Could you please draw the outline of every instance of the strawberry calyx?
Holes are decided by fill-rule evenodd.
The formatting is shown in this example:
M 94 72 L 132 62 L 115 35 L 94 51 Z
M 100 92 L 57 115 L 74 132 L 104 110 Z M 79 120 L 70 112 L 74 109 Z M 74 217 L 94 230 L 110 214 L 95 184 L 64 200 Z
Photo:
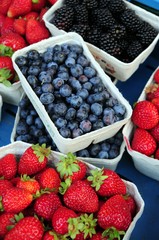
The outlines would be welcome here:
M 19 222 L 22 218 L 23 220 L 24 216 L 22 212 L 18 213 L 20 214 L 16 214 L 13 216 L 15 217 L 9 220 L 13 223 L 12 225 L 8 225 L 7 228 L 7 230 L 9 230 L 13 229 L 17 222 Z
M 6 68 L 1 68 L 0 71 L 0 83 L 4 84 L 5 86 L 10 87 L 12 85 L 10 81 L 8 80 L 12 75 L 10 70 Z
M 0 56 L 7 56 L 11 57 L 12 56 L 14 52 L 12 48 L 7 46 L 3 44 L 0 44 Z
M 37 4 L 39 3 L 39 0 L 32 0 L 32 3 Z
M 79 217 L 75 218 L 69 218 L 67 222 L 68 222 L 68 233 L 64 235 L 66 236 L 64 237 L 70 237 L 71 239 L 75 239 L 77 234 L 79 234 L 83 228 L 83 223 L 80 223 L 79 218 Z
M 107 229 L 102 233 L 103 238 L 104 237 L 108 237 L 109 240 L 114 240 L 115 239 L 120 240 L 121 238 L 121 234 L 122 236 L 125 235 L 125 231 L 118 231 L 115 227 L 111 227 Z
M 36 145 L 32 145 L 32 148 L 34 153 L 38 158 L 38 159 L 41 164 L 44 160 L 44 158 L 49 156 L 51 152 L 51 147 L 46 148 L 46 144 L 42 144 L 40 147 L 40 144 L 34 144 Z
M 34 178 L 32 178 L 26 174 L 24 174 L 20 176 L 20 179 L 25 182 L 26 181 L 34 181 Z
M 70 178 L 66 178 L 66 180 L 65 181 L 60 183 L 59 192 L 60 194 L 64 195 L 67 190 L 71 185 L 72 182 Z
M 4 210 L 2 202 L 2 196 L 0 196 L 0 212 L 3 212 Z
M 91 182 L 91 186 L 95 188 L 96 191 L 98 191 L 103 183 L 105 182 L 103 181 L 109 177 L 105 175 L 102 174 L 104 174 L 103 167 L 102 169 L 98 170 L 100 169 L 95 169 L 90 171 L 90 172 L 92 175 L 91 177 L 91 175 L 87 177 L 87 180 Z
M 73 175 L 74 172 L 78 172 L 80 168 L 78 164 L 77 165 L 78 161 L 79 160 L 77 160 L 75 155 L 73 153 L 69 152 L 66 156 L 62 156 L 58 164 L 57 165 L 57 170 L 60 174 L 61 179 L 62 178 L 65 176 L 67 177 Z
M 79 222 L 83 224 L 82 229 L 80 231 L 84 233 L 84 239 L 85 239 L 89 236 L 91 239 L 93 235 L 94 234 L 96 233 L 95 227 L 96 229 L 97 224 L 97 220 L 98 219 L 94 218 L 93 214 L 88 215 L 86 212 L 85 214 L 81 214 L 79 218 Z

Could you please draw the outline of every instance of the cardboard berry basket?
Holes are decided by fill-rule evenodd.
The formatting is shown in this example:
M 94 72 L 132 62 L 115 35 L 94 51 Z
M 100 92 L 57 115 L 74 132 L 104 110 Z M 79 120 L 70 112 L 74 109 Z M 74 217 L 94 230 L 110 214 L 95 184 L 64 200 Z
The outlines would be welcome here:
M 0 122 L 1 120 L 2 109 L 3 103 L 2 96 L 0 94 Z
M 3 103 L 4 102 L 14 105 L 18 106 L 19 101 L 21 97 L 23 91 L 20 81 L 15 83 L 14 83 L 9 87 L 5 86 L 4 84 L 0 83 L 0 93 L 3 99 Z
M 129 120 L 127 124 L 124 126 L 123 131 L 124 140 L 126 145 L 126 148 L 128 152 L 132 158 L 135 168 L 143 174 L 151 178 L 159 181 L 159 160 L 155 159 L 156 158 L 149 157 L 143 154 L 133 150 L 130 143 L 132 138 L 135 127 L 131 120 Z M 148 81 L 145 86 L 140 96 L 137 101 L 138 102 L 146 99 L 146 96 L 145 91 L 146 87 L 153 83 L 153 73 Z
M 23 88 L 34 107 L 42 120 L 45 126 L 58 148 L 60 152 L 66 153 L 70 151 L 71 152 L 76 152 L 87 147 L 92 143 L 97 143 L 111 137 L 116 134 L 121 127 L 130 119 L 132 113 L 132 109 L 130 105 L 126 99 L 122 95 L 117 88 L 112 82 L 110 78 L 106 75 L 104 71 L 100 66 L 95 60 L 89 50 L 86 44 L 83 40 L 78 34 L 74 33 L 69 33 L 64 35 L 49 38 L 38 43 L 34 44 L 22 49 L 15 52 L 12 57 L 14 67 L 18 75 Z M 108 126 L 103 127 L 99 129 L 85 134 L 77 137 L 73 139 L 71 138 L 65 138 L 60 135 L 59 132 L 50 118 L 43 104 L 42 104 L 22 73 L 19 68 L 15 61 L 18 56 L 26 55 L 29 50 L 34 49 L 41 53 L 45 51 L 48 47 L 52 47 L 58 44 L 65 44 L 63 43 L 76 44 L 81 45 L 83 49 L 83 53 L 87 58 L 91 64 L 91 66 L 96 70 L 97 74 L 101 79 L 108 91 L 114 97 L 122 104 L 125 106 L 126 112 L 123 120 L 114 123 Z
M 147 48 L 136 57 L 133 61 L 129 63 L 125 63 L 112 56 L 106 52 L 93 45 L 89 43 L 87 43 L 87 45 L 89 49 L 98 63 L 99 63 L 106 73 L 110 74 L 111 75 L 117 79 L 121 81 L 125 81 L 128 80 L 135 71 L 139 68 L 140 64 L 144 62 L 149 55 L 150 55 L 159 39 L 159 35 L 158 33 L 156 37 L 153 41 Z M 123 0 L 127 6 L 129 8 L 135 11 L 136 14 L 143 20 L 149 23 L 159 32 L 159 17 L 133 4 Z M 58 0 L 45 14 L 43 17 L 46 26 L 49 30 L 53 36 L 60 35 L 61 35 L 67 32 L 64 31 L 59 29 L 54 25 L 50 22 L 52 17 L 53 17 L 54 12 L 63 5 L 64 1 L 65 0 Z
M 137 206 L 137 212 L 125 234 L 123 238 L 123 240 L 129 240 L 130 237 L 132 232 L 136 225 L 138 220 L 139 220 L 143 213 L 145 204 L 143 199 L 138 190 L 136 185 L 134 183 L 127 181 L 123 179 L 124 183 L 125 182 L 127 190 L 127 194 L 128 193 L 133 196 L 136 202 Z M 0 158 L 4 157 L 5 155 L 10 153 L 15 154 L 18 156 L 22 155 L 25 150 L 32 145 L 18 141 L 7 145 L 0 148 Z M 62 154 L 55 152 L 52 151 L 50 155 L 49 156 L 49 161 L 51 166 L 56 166 L 57 163 L 62 155 Z M 87 163 L 87 172 L 89 175 L 89 171 L 96 168 L 95 166 Z
M 118 165 L 118 164 L 122 157 L 125 150 L 125 144 L 124 139 L 121 143 L 120 147 L 119 154 L 118 156 L 112 159 L 105 159 L 86 157 L 77 157 L 77 158 L 94 165 L 98 167 L 103 167 L 103 166 L 107 168 L 115 171 Z M 19 123 L 20 117 L 20 107 L 18 107 L 17 112 L 15 118 L 14 125 L 11 134 L 10 139 L 11 143 L 17 142 L 16 141 L 16 134 L 17 124 Z M 22 98 L 26 95 L 25 92 L 22 94 Z

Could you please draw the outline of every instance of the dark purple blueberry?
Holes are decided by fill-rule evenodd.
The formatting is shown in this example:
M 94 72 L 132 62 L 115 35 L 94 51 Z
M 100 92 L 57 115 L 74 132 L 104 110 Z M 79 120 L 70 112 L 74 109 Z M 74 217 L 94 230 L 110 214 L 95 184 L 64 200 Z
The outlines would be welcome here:
M 101 144 L 101 149 L 104 151 L 108 152 L 109 151 L 111 146 L 110 143 L 106 142 L 108 141 L 103 141 Z
M 61 117 L 60 117 L 54 122 L 56 127 L 59 128 L 66 127 L 67 123 L 67 120 Z
M 25 118 L 27 117 L 29 113 L 29 109 L 25 108 L 26 109 L 21 109 L 20 111 L 20 115 L 19 113 L 20 117 L 21 118 L 27 119 Z
M 115 121 L 115 111 L 111 108 L 105 108 L 104 110 L 103 121 L 106 126 L 113 124 Z
M 34 75 L 29 75 L 27 78 L 27 80 L 30 85 L 33 89 L 37 87 L 39 82 L 36 76 Z
M 39 129 L 43 129 L 44 127 L 44 125 L 41 119 L 39 118 L 41 117 L 37 117 L 36 119 L 35 117 L 35 126 Z
M 66 113 L 65 117 L 67 120 L 71 120 L 75 119 L 76 115 L 76 110 L 73 108 L 69 108 Z
M 97 130 L 103 128 L 104 126 L 104 124 L 102 120 L 101 119 L 97 119 L 99 120 L 94 123 L 93 124 L 93 128 L 92 126 L 93 130 Z
M 79 89 L 79 92 L 82 88 L 82 85 L 81 84 L 78 80 L 74 79 L 70 80 L 69 78 L 69 82 L 73 90 L 78 91 Z
M 90 105 L 88 103 L 84 102 L 83 102 L 80 107 L 80 109 L 85 109 L 89 114 L 90 109 Z
M 91 110 L 94 115 L 100 116 L 103 112 L 103 108 L 101 104 L 97 103 L 93 103 L 91 106 Z
M 28 75 L 31 75 L 38 76 L 41 70 L 39 66 L 30 66 L 28 69 Z
M 57 73 L 57 77 L 58 77 L 64 80 L 65 81 L 67 81 L 69 78 L 69 73 L 65 71 L 60 71 Z
M 40 57 L 39 59 L 32 61 L 31 65 L 34 66 L 39 66 L 41 70 L 42 60 Z
M 46 108 L 48 114 L 51 115 L 54 113 L 54 103 L 51 103 L 47 105 Z
M 43 93 L 42 90 L 41 86 L 38 86 L 34 88 L 34 91 L 37 96 L 39 96 Z
M 69 52 L 68 57 L 69 58 L 70 57 L 76 59 L 77 59 L 78 56 L 76 52 L 71 52 L 73 51 Z
M 84 67 L 90 66 L 89 65 L 90 63 L 88 59 L 82 54 L 78 57 L 77 62 L 77 63 Z
M 54 114 L 58 115 L 59 116 L 65 116 L 66 112 L 67 112 L 67 108 L 66 104 L 61 102 L 62 103 L 56 103 L 54 106 Z
M 17 141 L 21 141 L 24 142 L 29 143 L 31 139 L 31 136 L 28 134 L 22 134 L 24 135 L 19 135 L 15 137 L 16 142 Z
M 84 134 L 83 133 L 82 129 L 78 128 L 74 128 L 72 132 L 72 138 L 75 138 L 80 136 Z
M 75 65 L 76 62 L 74 58 L 72 57 L 67 57 L 65 61 L 65 65 L 69 68 Z
M 28 75 L 28 66 L 24 66 L 20 68 L 21 71 L 24 76 L 27 77 Z
M 43 93 L 39 96 L 41 97 L 39 98 L 42 104 L 47 105 L 53 102 L 55 98 L 53 94 L 51 93 Z
M 19 101 L 19 105 L 18 106 L 22 109 L 24 109 L 28 107 L 30 103 L 30 101 L 26 95 L 25 97 L 24 97 Z
M 28 60 L 27 57 L 23 56 L 18 56 L 15 60 L 16 64 L 20 67 L 24 66 L 28 64 Z
M 35 60 L 39 59 L 40 55 L 40 53 L 36 50 L 35 49 L 27 51 L 27 58 L 34 61 Z
M 51 83 L 52 79 L 52 78 L 48 72 L 47 71 L 44 71 L 40 72 L 40 73 L 38 77 L 39 81 L 42 83 L 46 82 Z
M 53 48 L 53 52 L 61 51 L 62 49 L 62 45 L 56 44 Z
M 106 90 L 102 91 L 102 93 L 104 97 L 105 101 L 106 100 L 110 98 L 110 96 L 109 92 L 105 89 Z
M 62 43 L 64 44 L 61 44 L 61 49 L 65 51 L 68 55 L 70 51 L 70 45 L 66 43 Z
M 58 67 L 58 71 L 61 72 L 67 72 L 68 74 L 69 71 L 68 66 L 67 68 L 65 64 L 60 65 Z
M 49 69 L 53 69 L 54 71 L 55 72 L 56 72 L 58 68 L 58 64 L 56 62 L 52 61 L 48 63 L 47 62 L 46 68 Z
M 95 102 L 94 98 L 94 94 L 90 94 L 87 99 L 87 101 L 90 105 L 94 103 Z
M 113 107 L 114 105 L 118 103 L 117 99 L 113 98 L 115 97 L 110 96 L 108 100 L 106 101 L 106 105 L 109 107 Z
M 58 77 L 54 79 L 53 80 L 52 82 L 55 89 L 60 89 L 60 87 L 64 84 L 64 80 Z
M 101 150 L 98 154 L 98 156 L 97 157 L 101 159 L 108 159 L 109 155 L 107 151 Z
M 82 76 L 79 76 L 78 81 L 79 79 L 79 83 L 80 82 L 83 84 L 87 82 L 88 82 L 88 78 L 84 75 L 80 75 Z
M 98 85 L 94 85 L 92 88 L 92 91 L 95 93 L 104 92 L 105 87 L 103 83 L 99 83 Z
M 97 157 L 98 154 L 101 149 L 100 146 L 100 144 L 91 144 L 89 147 L 89 151 L 91 156 L 93 157 Z
M 76 53 L 79 54 L 83 53 L 83 49 L 82 46 L 81 46 L 77 44 L 72 44 L 71 43 L 70 48 L 71 51 Z
M 90 82 L 86 82 L 83 84 L 83 88 L 89 91 L 91 91 L 92 87 L 92 84 Z
M 88 118 L 88 111 L 87 113 L 86 109 L 82 108 L 79 108 L 77 111 L 76 115 L 76 119 L 79 121 L 81 121 Z
M 65 51 L 58 51 L 56 52 L 55 52 L 53 56 L 53 60 L 58 64 L 60 64 L 64 63 L 65 60 L 67 55 L 66 55 Z
M 79 157 L 88 158 L 90 157 L 89 151 L 87 149 L 83 149 L 79 151 L 75 154 Z
M 54 92 L 54 88 L 52 84 L 50 83 L 43 83 L 41 87 L 43 93 L 53 93 Z
M 96 122 L 97 122 L 98 118 L 98 116 L 93 114 L 90 114 L 88 117 L 88 118 L 92 124 Z
M 89 78 L 91 78 L 95 76 L 96 74 L 96 70 L 92 67 L 88 67 L 90 66 L 84 68 L 84 74 Z
M 79 78 L 81 74 L 82 76 L 83 72 L 83 67 L 79 64 L 77 64 L 73 66 L 70 68 L 70 71 L 73 77 Z
M 28 125 L 32 125 L 34 122 L 34 116 L 30 114 L 26 117 L 26 122 Z
M 59 92 L 62 97 L 69 97 L 72 93 L 72 89 L 68 84 L 64 84 L 60 87 Z
M 43 71 L 47 70 L 47 64 L 44 62 L 42 62 L 41 67 L 41 71 Z
M 84 133 L 87 133 L 91 131 L 92 127 L 92 123 L 87 119 L 85 120 L 84 120 L 80 123 L 80 127 Z
M 31 109 L 30 112 L 31 115 L 33 116 L 37 116 L 37 113 L 35 109 Z
M 124 116 L 124 115 L 126 111 L 126 110 L 125 106 L 120 103 L 116 103 L 118 104 L 115 104 L 113 108 L 117 116 Z
M 71 137 L 71 133 L 70 129 L 66 127 L 63 127 L 59 129 L 59 133 L 63 136 L 62 137 L 66 138 L 70 138 Z
M 52 61 L 53 57 L 53 52 L 48 50 L 43 53 L 43 58 L 44 62 L 48 63 Z
M 41 145 L 45 143 L 48 147 L 50 144 L 50 138 L 49 140 L 48 136 L 40 136 L 38 139 L 38 143 Z
M 116 158 L 119 154 L 119 146 L 118 146 L 114 144 L 115 145 L 112 145 L 110 150 L 109 153 L 109 158 L 111 159 Z
M 89 79 L 91 80 L 89 80 L 92 84 L 93 85 L 97 85 L 98 86 L 101 82 L 102 81 L 100 77 L 96 76 Z
M 72 129 L 77 129 L 78 127 L 78 122 L 75 120 L 71 121 L 69 121 L 67 125 L 68 128 L 72 131 L 74 130 Z
M 89 93 L 87 89 L 81 89 L 77 91 L 77 95 L 81 97 L 83 100 L 87 99 L 87 98 L 89 95 Z
M 106 99 L 104 99 L 104 94 L 101 92 L 97 93 L 94 93 L 93 96 L 94 102 L 102 102 Z
M 72 96 L 71 96 L 69 101 L 70 105 L 74 108 L 79 108 L 82 103 L 83 103 L 83 100 L 80 96 L 74 95 Z
M 17 125 L 16 130 L 16 134 L 21 135 L 28 134 L 28 126 L 25 121 L 20 120 Z

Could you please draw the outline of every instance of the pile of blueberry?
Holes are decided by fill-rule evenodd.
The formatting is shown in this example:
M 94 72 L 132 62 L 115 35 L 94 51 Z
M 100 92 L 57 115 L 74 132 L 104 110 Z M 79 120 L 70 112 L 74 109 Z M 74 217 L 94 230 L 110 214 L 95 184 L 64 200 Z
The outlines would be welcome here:
M 34 49 L 28 51 L 25 55 L 17 57 L 15 61 L 19 68 L 45 108 L 52 121 L 53 121 L 61 136 L 65 138 L 75 138 L 86 133 L 103 128 L 104 127 L 124 119 L 126 112 L 126 107 L 115 98 L 108 90 L 103 83 L 101 78 L 94 67 L 92 67 L 91 63 L 85 55 L 82 46 L 75 44 L 59 44 L 52 47 L 48 47 L 45 51 L 41 53 Z
M 54 142 L 50 136 L 43 123 L 29 99 L 25 94 L 19 103 L 19 119 L 17 123 L 16 124 L 16 130 L 14 138 L 14 141 L 21 141 L 26 142 L 31 144 L 35 144 L 37 143 L 41 144 L 46 143 L 47 147 L 51 146 L 51 149 L 55 151 L 59 151 L 57 147 Z M 79 151 L 75 153 L 76 156 L 86 158 L 84 157 L 90 158 L 111 159 L 113 159 L 117 157 L 120 153 L 120 148 L 123 141 L 122 128 L 119 132 L 112 137 L 101 142 L 96 144 L 91 144 L 86 148 Z

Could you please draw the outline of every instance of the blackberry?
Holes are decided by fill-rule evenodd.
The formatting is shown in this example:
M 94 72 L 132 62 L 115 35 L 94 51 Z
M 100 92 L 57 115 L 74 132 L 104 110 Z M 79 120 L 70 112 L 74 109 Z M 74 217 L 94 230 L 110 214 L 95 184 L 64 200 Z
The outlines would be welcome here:
M 114 24 L 116 25 L 112 25 L 109 30 L 108 32 L 114 37 L 117 39 L 121 39 L 125 37 L 126 33 L 126 27 L 124 25 L 120 24 Z
M 138 40 L 134 41 L 129 45 L 130 46 L 126 49 L 128 50 L 126 51 L 131 60 L 134 60 L 143 50 L 143 48 L 141 44 Z
M 105 9 L 100 9 L 98 10 L 97 19 L 97 25 L 105 29 L 106 29 L 114 25 L 115 25 L 116 22 L 113 16 L 109 10 Z
M 121 13 L 120 17 L 121 23 L 130 31 L 135 32 L 139 31 L 137 30 L 140 29 L 143 23 L 143 21 L 136 15 L 134 11 L 130 9 L 126 9 L 125 11 Z
M 69 30 L 69 29 L 72 25 L 74 18 L 74 12 L 73 8 L 69 7 L 65 5 L 62 6 L 62 7 L 56 10 L 52 19 L 51 22 L 52 23 L 58 28 L 65 31 Z
M 96 27 L 92 27 L 89 31 L 86 38 L 86 41 L 96 46 L 100 45 L 99 44 L 100 34 L 101 36 L 101 30 L 100 29 Z
M 125 39 L 120 39 L 119 38 L 118 43 L 120 47 L 123 51 L 127 49 L 129 45 L 129 42 Z
M 107 33 L 106 34 L 102 34 L 100 38 L 100 41 L 99 46 L 102 50 L 115 57 L 116 57 L 120 56 L 121 52 L 121 49 L 117 41 L 111 34 Z
M 101 8 L 107 8 L 108 4 L 109 4 L 110 0 L 99 0 L 98 7 Z
M 82 36 L 83 39 L 85 40 L 87 33 L 87 32 L 89 28 L 89 26 L 84 24 L 75 24 L 68 30 L 71 32 L 75 32 Z
M 98 0 L 83 0 L 83 4 L 87 7 L 87 9 L 91 10 L 92 9 L 98 8 Z
M 80 0 L 65 0 L 65 4 L 72 7 L 76 7 L 75 6 L 80 4 Z
M 88 17 L 89 17 L 87 8 L 85 7 L 87 6 L 82 5 L 78 5 L 74 8 L 75 12 L 75 22 L 80 23 L 88 23 Z
M 108 5 L 109 10 L 114 14 L 117 14 L 123 12 L 126 8 L 126 6 L 124 2 L 122 1 L 124 0 L 111 0 Z

